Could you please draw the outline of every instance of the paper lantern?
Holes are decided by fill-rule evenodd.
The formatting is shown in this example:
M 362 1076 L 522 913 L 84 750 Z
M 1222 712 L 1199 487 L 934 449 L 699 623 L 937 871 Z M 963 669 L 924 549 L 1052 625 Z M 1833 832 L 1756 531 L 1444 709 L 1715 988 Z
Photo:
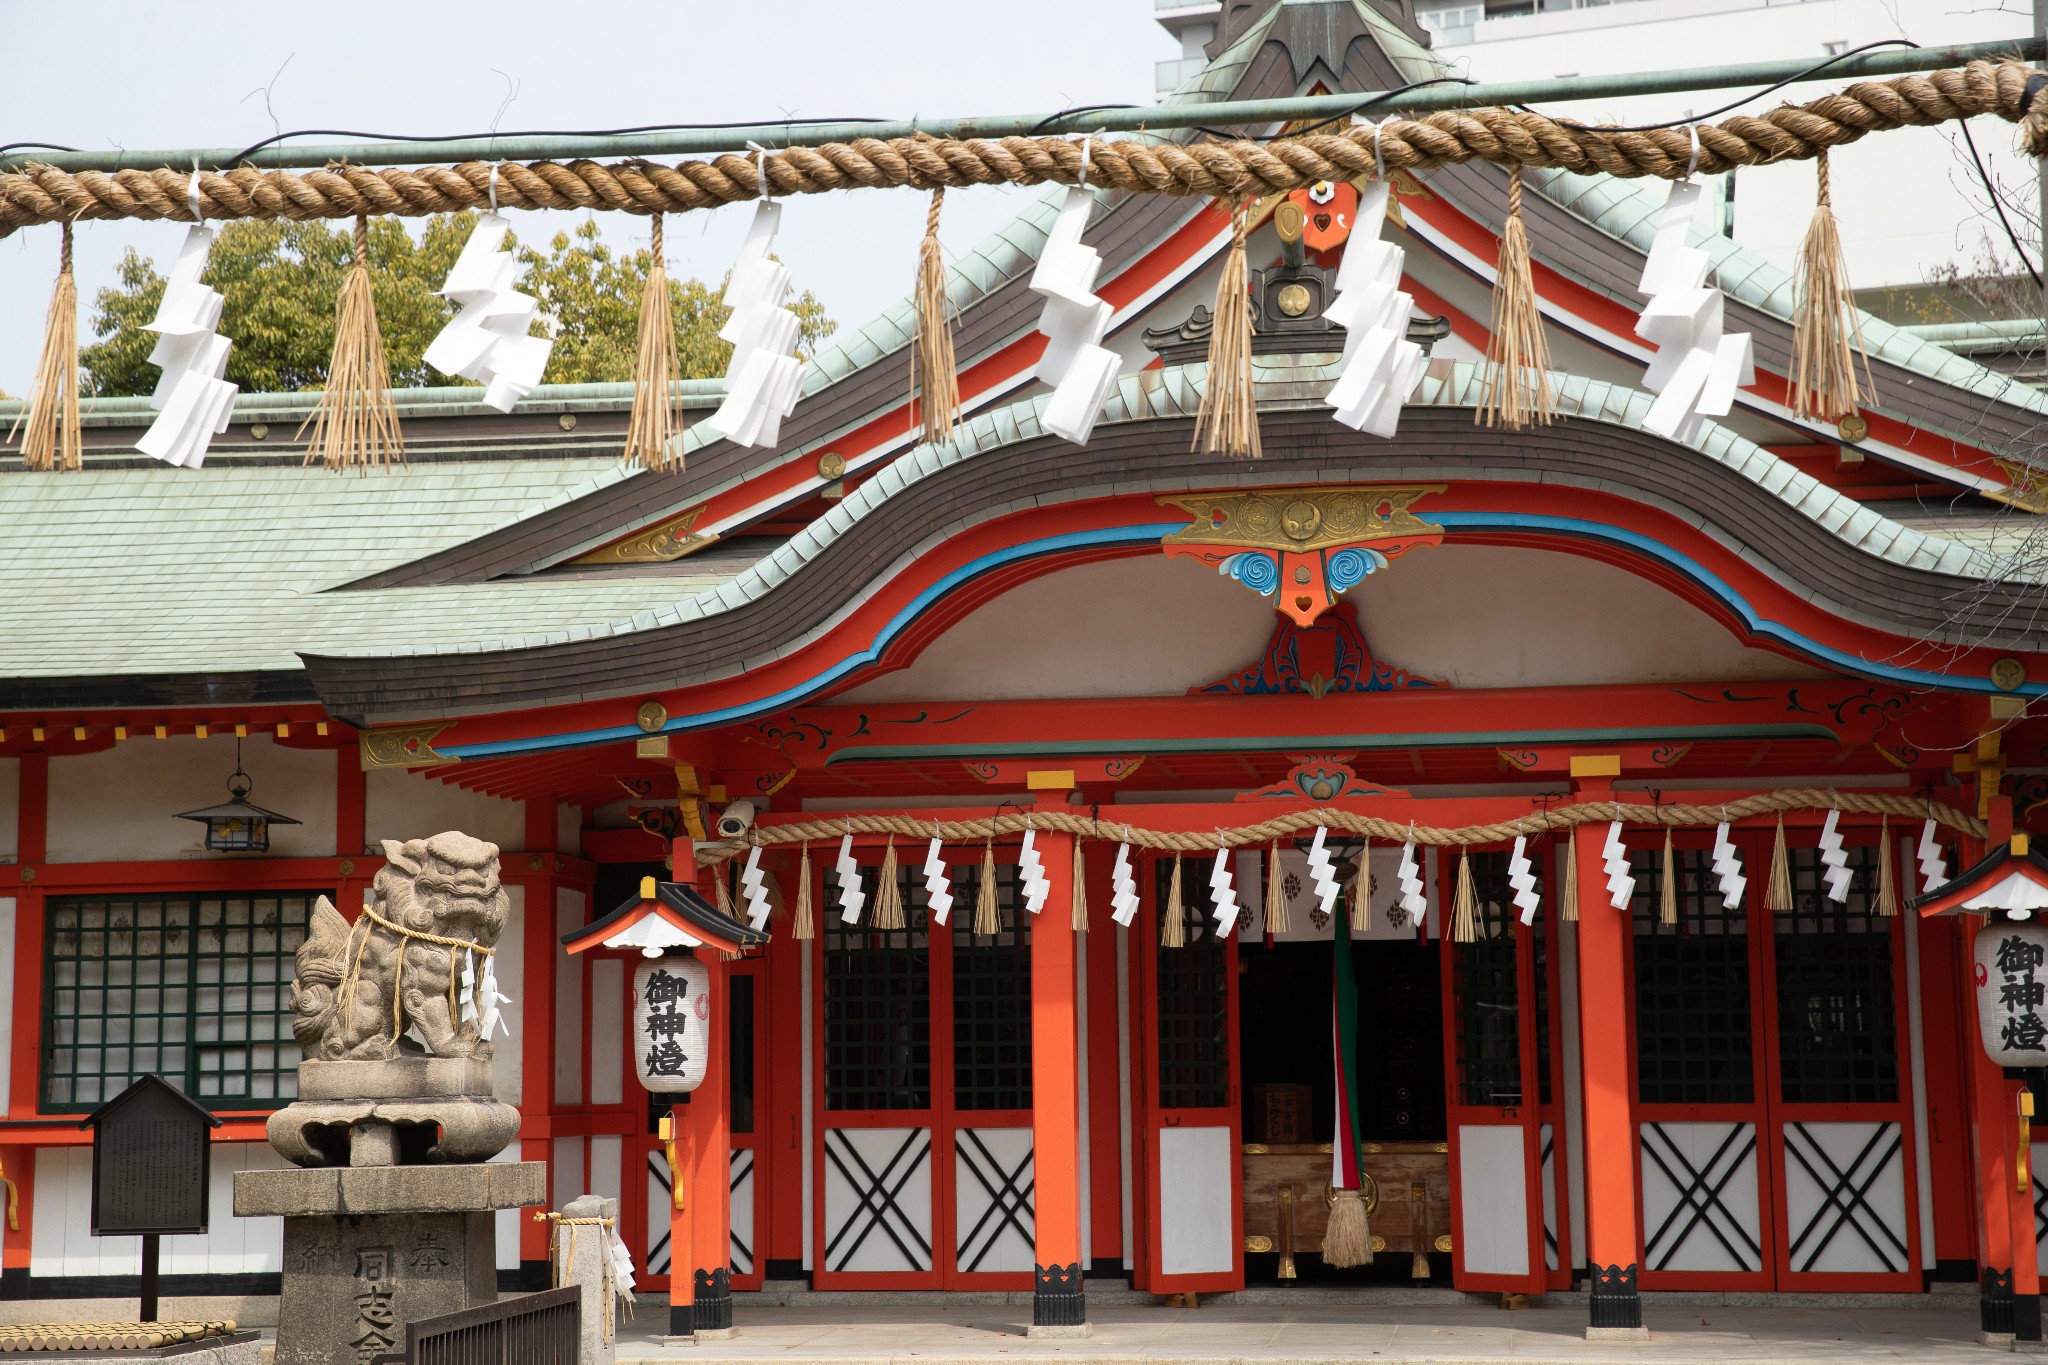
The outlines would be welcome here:
M 704 1081 L 710 1046 L 708 972 L 704 965 L 692 957 L 667 957 L 642 963 L 634 974 L 634 1063 L 641 1085 L 650 1092 L 671 1093 L 691 1091 Z
M 1112 871 L 1112 891 L 1113 921 L 1128 928 L 1140 903 L 1130 859 L 1130 845 L 1125 841 L 1119 845 Z
M 1648 300 L 1634 331 L 1658 348 L 1645 373 L 1643 386 L 1658 395 L 1642 423 L 1646 430 L 1687 443 L 1695 438 L 1706 416 L 1727 416 L 1739 388 L 1755 383 L 1751 337 L 1745 333 L 1723 335 L 1724 299 L 1719 289 L 1704 285 L 1712 260 L 1707 252 L 1686 244 L 1701 185 L 1688 179 L 1674 184 L 1661 215 L 1638 289 Z
M 228 430 L 238 386 L 223 379 L 232 343 L 216 333 L 224 301 L 222 295 L 200 281 L 215 236 L 211 229 L 196 225 L 188 230 L 168 277 L 157 314 L 145 329 L 160 334 L 148 361 L 164 370 L 149 405 L 160 413 L 135 448 L 171 465 L 196 468 L 202 464 L 212 437 Z
M 1993 919 L 1977 932 L 1974 949 L 1977 1009 L 1982 1047 L 1994 1064 L 2003 1067 L 2041 1068 L 2048 1065 L 2048 926 L 2037 922 L 2014 923 Z

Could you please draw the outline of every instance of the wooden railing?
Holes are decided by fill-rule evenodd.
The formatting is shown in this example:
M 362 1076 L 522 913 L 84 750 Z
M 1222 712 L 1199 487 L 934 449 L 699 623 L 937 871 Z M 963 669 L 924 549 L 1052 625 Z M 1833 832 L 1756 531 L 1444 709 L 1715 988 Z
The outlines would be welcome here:
M 407 1323 L 405 1351 L 376 1357 L 373 1365 L 577 1365 L 580 1329 L 580 1288 L 573 1286 L 500 1300 L 494 1303 Z

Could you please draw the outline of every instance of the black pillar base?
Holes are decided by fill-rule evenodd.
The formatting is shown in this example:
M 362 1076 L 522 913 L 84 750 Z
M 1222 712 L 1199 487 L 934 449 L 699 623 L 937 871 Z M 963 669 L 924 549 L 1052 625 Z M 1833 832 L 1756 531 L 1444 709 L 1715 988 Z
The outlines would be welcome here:
M 693 1275 L 695 1302 L 695 1331 L 730 1329 L 733 1324 L 733 1304 L 728 1267 L 720 1267 L 710 1270 L 696 1270 Z
M 1085 1290 L 1079 1261 L 1067 1265 L 1035 1266 L 1035 1279 L 1032 1326 L 1037 1327 L 1063 1327 L 1080 1326 L 1087 1322 Z
M 1638 1265 L 1632 1263 L 1626 1266 L 1593 1264 L 1590 1268 L 1589 1328 L 1633 1330 L 1642 1328 L 1641 1301 L 1637 1284 Z
M 687 1338 L 693 1336 L 695 1327 L 694 1304 L 672 1304 L 670 1308 L 668 1336 L 672 1338 Z
M 2013 1329 L 2016 1342 L 2039 1343 L 2042 1339 L 2043 1331 L 2042 1327 L 2041 1296 L 2037 1294 L 2017 1295 L 2013 1296 Z
M 2012 1289 L 2012 1271 L 1986 1267 L 1980 1272 L 1980 1330 L 1987 1334 L 2010 1335 L 2014 1333 L 2014 1299 Z

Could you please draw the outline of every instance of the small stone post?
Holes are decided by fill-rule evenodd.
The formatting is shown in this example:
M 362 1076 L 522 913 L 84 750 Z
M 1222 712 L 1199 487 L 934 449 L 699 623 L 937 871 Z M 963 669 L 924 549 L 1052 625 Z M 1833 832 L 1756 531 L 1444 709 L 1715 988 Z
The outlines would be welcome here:
M 569 1202 L 554 1216 L 551 1259 L 555 1286 L 578 1286 L 581 1291 L 580 1365 L 614 1365 L 616 1354 L 616 1292 L 630 1292 L 630 1286 L 619 1282 L 612 1261 L 611 1243 L 617 1234 L 618 1201 L 585 1194 Z

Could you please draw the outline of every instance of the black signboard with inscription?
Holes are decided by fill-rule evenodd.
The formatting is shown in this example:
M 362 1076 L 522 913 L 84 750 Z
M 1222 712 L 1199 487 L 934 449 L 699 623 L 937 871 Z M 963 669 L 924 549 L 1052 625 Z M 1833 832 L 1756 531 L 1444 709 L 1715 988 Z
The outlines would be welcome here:
M 201 1234 L 207 1231 L 209 1212 L 209 1131 L 221 1121 L 162 1079 L 153 1075 L 141 1078 L 79 1125 L 94 1129 L 92 1178 L 91 1231 L 94 1236 Z

